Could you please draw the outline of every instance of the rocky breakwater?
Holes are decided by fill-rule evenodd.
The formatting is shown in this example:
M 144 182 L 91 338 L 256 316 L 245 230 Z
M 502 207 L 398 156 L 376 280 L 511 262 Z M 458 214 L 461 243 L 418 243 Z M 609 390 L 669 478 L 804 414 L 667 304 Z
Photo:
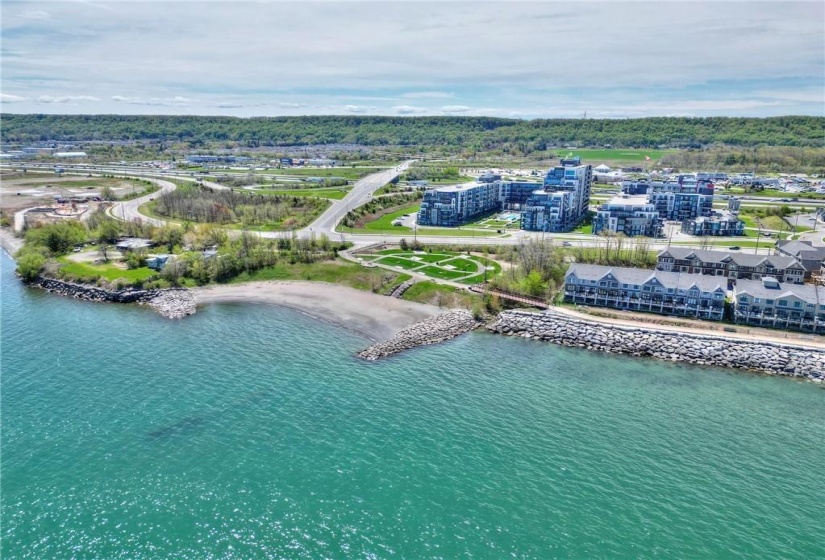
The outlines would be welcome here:
M 150 290 L 134 289 L 108 290 L 94 285 L 80 284 L 49 278 L 38 278 L 28 284 L 29 286 L 39 288 L 45 291 L 59 295 L 89 301 L 102 302 L 147 304 L 165 317 L 173 319 L 187 316 L 195 313 L 196 307 L 194 298 L 189 290 L 183 289 Z
M 776 375 L 804 378 L 819 382 L 825 381 L 825 351 L 786 343 L 776 343 L 764 341 L 752 341 L 716 336 L 671 332 L 642 327 L 630 327 L 610 325 L 571 318 L 554 312 L 534 313 L 518 311 L 507 311 L 500 314 L 495 321 L 487 326 L 488 330 L 497 333 L 553 342 L 558 344 L 612 353 L 651 357 L 700 365 L 744 369 Z
M 419 346 L 435 344 L 454 338 L 479 326 L 479 322 L 475 320 L 472 314 L 465 310 L 456 310 L 429 318 L 405 328 L 398 332 L 389 340 L 375 344 L 357 355 L 361 358 L 372 361 L 399 353 L 405 350 Z

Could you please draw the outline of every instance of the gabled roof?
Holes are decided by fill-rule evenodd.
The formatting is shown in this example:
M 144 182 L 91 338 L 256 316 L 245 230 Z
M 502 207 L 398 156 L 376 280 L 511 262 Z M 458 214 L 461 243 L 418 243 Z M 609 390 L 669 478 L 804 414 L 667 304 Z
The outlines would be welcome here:
M 808 284 L 779 284 L 779 288 L 767 288 L 762 281 L 750 280 L 738 280 L 734 289 L 735 295 L 746 294 L 752 297 L 756 297 L 768 299 L 779 299 L 787 297 L 796 297 L 808 303 L 817 304 L 825 304 L 825 287 Z
M 669 256 L 680 260 L 697 259 L 705 263 L 727 263 L 732 262 L 739 266 L 755 267 L 764 264 L 777 269 L 802 268 L 795 257 L 771 255 L 758 255 L 736 252 L 695 249 L 683 247 L 672 247 L 658 254 L 661 256 Z
M 565 277 L 573 275 L 577 278 L 591 280 L 601 280 L 611 274 L 617 282 L 634 285 L 642 285 L 648 283 L 658 284 L 668 288 L 689 289 L 693 287 L 705 292 L 727 291 L 727 279 L 723 277 L 717 277 L 700 274 L 691 274 L 625 267 L 616 267 L 576 263 L 570 266 Z

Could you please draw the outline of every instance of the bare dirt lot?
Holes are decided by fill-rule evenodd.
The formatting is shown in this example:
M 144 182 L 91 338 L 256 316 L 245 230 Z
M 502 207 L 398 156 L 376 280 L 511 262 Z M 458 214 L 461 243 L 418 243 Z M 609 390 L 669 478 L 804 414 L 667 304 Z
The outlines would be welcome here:
M 99 196 L 104 188 L 108 187 L 116 197 L 130 196 L 144 191 L 149 187 L 144 183 L 127 179 L 78 176 L 60 176 L 53 174 L 12 171 L 14 172 L 3 172 L 0 176 L 0 208 L 5 216 L 25 208 L 41 205 L 47 206 L 53 203 L 56 197 L 68 198 L 82 196 L 88 197 Z

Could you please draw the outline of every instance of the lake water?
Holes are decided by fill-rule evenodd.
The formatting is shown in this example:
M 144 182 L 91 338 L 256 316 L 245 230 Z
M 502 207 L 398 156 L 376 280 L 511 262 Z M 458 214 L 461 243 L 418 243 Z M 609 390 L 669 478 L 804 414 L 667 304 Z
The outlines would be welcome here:
M 816 384 L 615 356 L 478 333 L 376 363 L 364 363 L 353 356 L 369 342 L 348 331 L 275 306 L 213 305 L 182 321 L 170 322 L 141 307 L 81 302 L 26 289 L 12 276 L 13 261 L 2 255 L 2 358 L 2 558 L 198 559 L 307 558 L 824 558 L 825 482 L 825 391 Z

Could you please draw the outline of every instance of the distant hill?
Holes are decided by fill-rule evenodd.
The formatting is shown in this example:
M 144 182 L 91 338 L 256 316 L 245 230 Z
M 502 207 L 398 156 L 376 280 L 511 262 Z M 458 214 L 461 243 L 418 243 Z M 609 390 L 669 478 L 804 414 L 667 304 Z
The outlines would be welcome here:
M 167 142 L 184 141 L 196 145 L 217 142 L 237 142 L 246 147 L 349 143 L 371 146 L 445 146 L 487 150 L 512 146 L 527 152 L 576 143 L 581 146 L 645 147 L 698 147 L 716 143 L 744 147 L 761 145 L 821 147 L 825 144 L 825 117 L 795 116 L 760 118 L 736 118 L 720 117 L 698 118 L 661 117 L 637 119 L 546 119 L 524 120 L 483 117 L 434 117 L 328 116 L 239 118 L 233 117 L 183 116 L 57 115 L 29 115 L 3 114 L 0 128 L 4 142 L 105 140 L 161 140 Z

